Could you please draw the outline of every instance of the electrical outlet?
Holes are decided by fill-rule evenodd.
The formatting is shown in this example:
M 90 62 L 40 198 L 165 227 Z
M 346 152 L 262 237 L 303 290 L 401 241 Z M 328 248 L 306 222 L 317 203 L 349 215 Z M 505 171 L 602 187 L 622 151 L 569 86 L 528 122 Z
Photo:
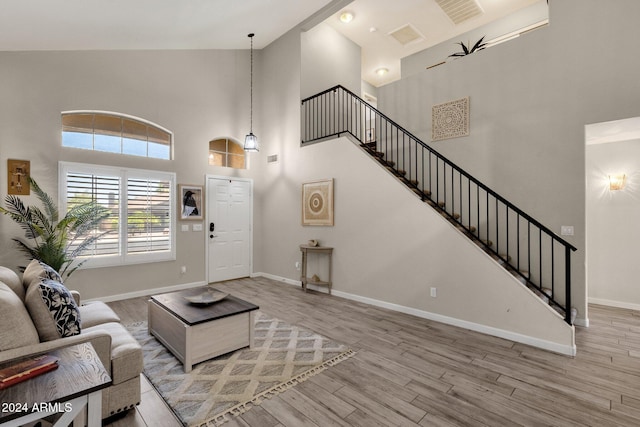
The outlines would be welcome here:
M 437 296 L 437 288 L 435 287 L 431 287 L 430 290 L 430 295 L 432 298 L 436 298 Z
M 186 274 L 187 271 L 187 267 L 185 266 L 181 266 L 180 270 L 181 274 Z
M 299 261 L 295 263 L 295 267 L 297 271 L 298 269 L 298 272 L 301 268 L 301 264 Z

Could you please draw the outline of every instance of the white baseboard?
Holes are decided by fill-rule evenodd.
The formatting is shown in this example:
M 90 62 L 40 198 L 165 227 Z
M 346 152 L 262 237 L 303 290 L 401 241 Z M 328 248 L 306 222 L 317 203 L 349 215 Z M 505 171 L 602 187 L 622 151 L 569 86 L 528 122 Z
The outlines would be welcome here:
M 253 273 L 249 276 L 252 277 L 264 277 L 275 281 L 287 283 L 286 284 L 302 287 L 301 282 L 302 281 L 290 279 L 279 276 L 274 275 L 269 273 L 257 272 L 258 273 Z
M 574 325 L 577 326 L 585 327 L 589 327 L 589 319 L 587 318 L 576 318 L 574 321 Z
M 640 311 L 640 304 L 631 303 L 613 300 L 604 299 L 598 298 L 594 298 L 590 297 L 587 301 L 591 304 L 595 304 L 619 308 L 635 310 Z
M 575 356 L 577 351 L 575 344 L 571 345 L 564 345 L 488 326 L 421 310 L 392 303 L 361 296 L 332 289 L 332 295 L 399 312 L 434 321 L 459 327 L 529 345 L 546 350 L 570 356 Z M 301 286 L 301 282 L 266 273 L 254 273 L 251 277 L 263 277 L 297 286 Z M 319 291 L 326 291 L 326 288 L 318 288 Z M 310 286 L 309 289 L 315 289 Z
M 159 288 L 149 289 L 127 293 L 114 295 L 92 299 L 82 300 L 83 303 L 95 301 L 110 302 L 133 298 L 181 290 L 206 285 L 206 282 L 194 282 L 190 283 L 168 286 Z

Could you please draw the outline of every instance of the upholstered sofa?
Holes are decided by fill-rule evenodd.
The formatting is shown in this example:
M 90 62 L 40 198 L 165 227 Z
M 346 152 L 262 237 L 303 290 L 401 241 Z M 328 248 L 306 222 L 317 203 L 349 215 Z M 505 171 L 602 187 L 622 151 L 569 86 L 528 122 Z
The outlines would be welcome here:
M 56 272 L 45 264 L 33 260 L 25 269 L 22 279 L 11 269 L 0 266 L 0 312 L 2 316 L 0 323 L 0 363 L 32 355 L 45 353 L 55 349 L 90 341 L 112 379 L 113 384 L 103 392 L 102 419 L 132 408 L 140 402 L 140 376 L 143 366 L 141 346 L 128 332 L 112 309 L 102 302 L 93 302 L 81 305 L 78 293 L 67 290 Z

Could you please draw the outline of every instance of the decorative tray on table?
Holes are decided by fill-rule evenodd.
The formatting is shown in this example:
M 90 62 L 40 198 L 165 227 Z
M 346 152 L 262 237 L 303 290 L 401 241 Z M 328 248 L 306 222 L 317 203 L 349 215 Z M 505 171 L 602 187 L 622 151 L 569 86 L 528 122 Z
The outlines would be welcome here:
M 192 296 L 184 296 L 185 299 L 192 304 L 197 305 L 208 305 L 222 300 L 228 296 L 228 294 L 215 290 L 211 289 L 206 291 L 205 291 L 200 294 Z

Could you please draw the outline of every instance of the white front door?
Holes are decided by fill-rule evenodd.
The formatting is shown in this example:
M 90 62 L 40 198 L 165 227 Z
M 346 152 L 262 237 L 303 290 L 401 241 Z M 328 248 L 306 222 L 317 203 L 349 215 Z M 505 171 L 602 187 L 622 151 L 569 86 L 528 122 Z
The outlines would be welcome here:
M 206 227 L 208 243 L 208 282 L 216 282 L 249 276 L 251 272 L 252 184 L 250 180 L 216 177 L 207 177 L 207 222 Z

